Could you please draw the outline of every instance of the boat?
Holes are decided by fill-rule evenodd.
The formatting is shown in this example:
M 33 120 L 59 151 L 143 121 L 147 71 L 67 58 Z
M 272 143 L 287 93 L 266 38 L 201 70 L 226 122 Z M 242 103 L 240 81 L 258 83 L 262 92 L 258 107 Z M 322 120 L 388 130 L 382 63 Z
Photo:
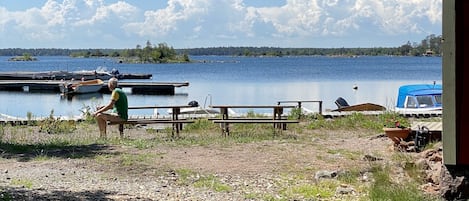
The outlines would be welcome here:
M 82 80 L 80 79 L 88 80 L 99 79 L 104 80 L 108 80 L 113 77 L 120 79 L 152 79 L 152 74 L 122 74 L 116 69 L 112 69 L 112 71 L 106 71 L 104 67 L 99 67 L 95 70 L 91 70 L 69 71 L 53 71 L 31 72 L 0 72 L 0 80 L 73 80 Z
M 353 105 L 349 105 L 347 101 L 344 98 L 340 97 L 336 99 L 335 103 L 337 106 L 339 108 L 331 111 L 336 112 L 355 111 L 383 111 L 387 109 L 383 106 L 377 104 L 371 103 L 364 103 Z
M 407 113 L 412 112 L 440 111 L 442 111 L 442 84 L 422 84 L 404 85 L 400 87 L 399 86 L 397 102 L 395 108 L 396 112 L 403 112 Z
M 185 108 L 181 108 L 180 113 L 181 114 L 187 114 L 204 115 L 219 114 L 220 112 L 221 111 L 217 108 L 213 108 L 211 107 L 212 103 L 212 96 L 209 94 L 205 97 L 204 106 L 200 106 L 198 102 L 194 100 L 189 102 L 188 105 L 192 106 L 193 107 Z M 170 109 L 168 109 L 168 114 L 172 114 L 172 110 Z M 208 107 L 207 105 L 207 101 L 210 101 Z
M 93 93 L 98 92 L 103 86 L 104 82 L 100 79 L 96 79 L 92 80 L 83 81 L 68 83 L 66 82 L 59 84 L 59 86 L 61 93 L 66 94 L 76 94 Z

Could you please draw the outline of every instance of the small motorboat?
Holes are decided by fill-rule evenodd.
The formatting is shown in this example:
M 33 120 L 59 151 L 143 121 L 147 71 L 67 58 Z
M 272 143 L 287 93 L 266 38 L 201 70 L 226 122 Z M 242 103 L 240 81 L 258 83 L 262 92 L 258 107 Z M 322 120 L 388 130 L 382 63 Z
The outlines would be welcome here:
M 196 101 L 191 101 L 187 104 L 193 107 L 185 108 L 181 108 L 180 113 L 181 114 L 199 114 L 206 115 L 215 114 L 219 114 L 221 110 L 209 107 L 212 105 L 212 96 L 209 94 L 208 94 L 205 99 L 203 107 L 199 105 L 200 104 Z M 172 110 L 170 108 L 167 113 L 172 114 Z M 208 107 L 207 105 L 207 101 L 210 101 Z
M 442 111 L 442 84 L 416 84 L 414 85 L 404 85 L 399 88 L 398 95 L 397 103 L 395 109 L 398 112 L 413 112 L 436 111 Z
M 76 94 L 93 93 L 98 92 L 103 86 L 104 82 L 100 79 L 96 79 L 92 80 L 83 81 L 68 83 L 66 82 L 59 85 L 61 93 L 66 94 Z
M 344 98 L 340 97 L 337 99 L 336 99 L 335 103 L 337 106 L 339 108 L 331 111 L 337 112 L 348 111 L 383 111 L 387 109 L 383 106 L 371 103 L 364 103 L 353 105 L 349 105 L 347 101 Z

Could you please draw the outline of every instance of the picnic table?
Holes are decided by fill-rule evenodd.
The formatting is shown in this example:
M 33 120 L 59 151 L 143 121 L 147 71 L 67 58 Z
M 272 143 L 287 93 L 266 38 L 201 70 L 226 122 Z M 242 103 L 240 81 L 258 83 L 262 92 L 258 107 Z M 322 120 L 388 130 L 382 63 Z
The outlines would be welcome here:
M 219 123 L 222 129 L 222 133 L 229 136 L 229 124 L 236 123 L 257 123 L 255 124 L 264 123 L 272 123 L 275 128 L 281 128 L 286 131 L 286 125 L 290 123 L 299 123 L 299 119 L 293 120 L 289 120 L 283 117 L 284 109 L 289 108 L 296 108 L 296 106 L 290 105 L 212 105 L 211 108 L 220 108 L 221 119 L 213 119 L 212 121 L 215 123 Z M 237 109 L 235 108 L 252 109 L 272 109 L 272 118 L 268 119 L 269 118 L 248 118 L 250 117 L 242 118 L 237 117 L 235 118 L 230 118 L 229 109 Z

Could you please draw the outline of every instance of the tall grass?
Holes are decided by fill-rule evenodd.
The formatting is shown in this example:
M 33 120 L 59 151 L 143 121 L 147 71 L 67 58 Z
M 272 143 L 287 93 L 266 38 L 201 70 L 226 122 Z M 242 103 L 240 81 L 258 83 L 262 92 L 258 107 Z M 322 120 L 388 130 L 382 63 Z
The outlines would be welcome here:
M 392 181 L 390 174 L 392 166 L 373 166 L 372 170 L 374 181 L 369 190 L 369 200 L 382 200 L 403 201 L 424 200 L 428 201 L 433 200 L 438 200 L 437 198 L 428 196 L 422 193 L 418 188 L 417 183 L 413 182 L 407 182 L 397 183 Z
M 327 119 L 322 116 L 317 116 L 316 119 L 310 121 L 308 125 L 308 129 L 318 129 L 322 128 L 329 129 L 348 129 L 359 128 L 368 129 L 379 130 L 383 128 L 383 124 L 380 120 L 380 115 L 376 116 L 377 115 L 366 115 L 359 113 L 354 113 L 351 115 L 331 119 Z

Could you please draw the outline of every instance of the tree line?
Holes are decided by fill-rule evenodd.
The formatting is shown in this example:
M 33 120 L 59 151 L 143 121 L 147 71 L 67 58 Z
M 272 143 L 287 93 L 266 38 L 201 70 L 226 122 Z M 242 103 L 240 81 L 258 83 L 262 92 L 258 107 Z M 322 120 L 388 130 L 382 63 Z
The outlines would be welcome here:
M 441 36 L 436 36 L 433 34 L 428 36 L 420 42 L 408 42 L 398 47 L 349 48 L 291 48 L 269 47 L 217 47 L 199 48 L 175 49 L 165 43 L 153 44 L 148 40 L 144 46 L 138 45 L 134 48 L 126 49 L 72 49 L 44 48 L 28 49 L 14 48 L 0 49 L 0 56 L 16 56 L 28 54 L 34 56 L 62 56 L 85 57 L 113 57 L 118 58 L 125 62 L 146 63 L 189 62 L 189 55 L 193 56 L 206 55 L 245 56 L 346 56 L 377 56 L 381 55 L 410 56 L 441 55 Z
M 238 56 L 378 56 L 382 55 L 405 56 L 416 56 L 441 55 L 441 36 L 429 35 L 419 43 L 415 42 L 411 43 L 410 41 L 398 47 L 385 47 L 363 48 L 287 48 L 265 47 L 224 47 L 202 48 L 196 48 L 180 50 L 190 55 L 215 55 Z

